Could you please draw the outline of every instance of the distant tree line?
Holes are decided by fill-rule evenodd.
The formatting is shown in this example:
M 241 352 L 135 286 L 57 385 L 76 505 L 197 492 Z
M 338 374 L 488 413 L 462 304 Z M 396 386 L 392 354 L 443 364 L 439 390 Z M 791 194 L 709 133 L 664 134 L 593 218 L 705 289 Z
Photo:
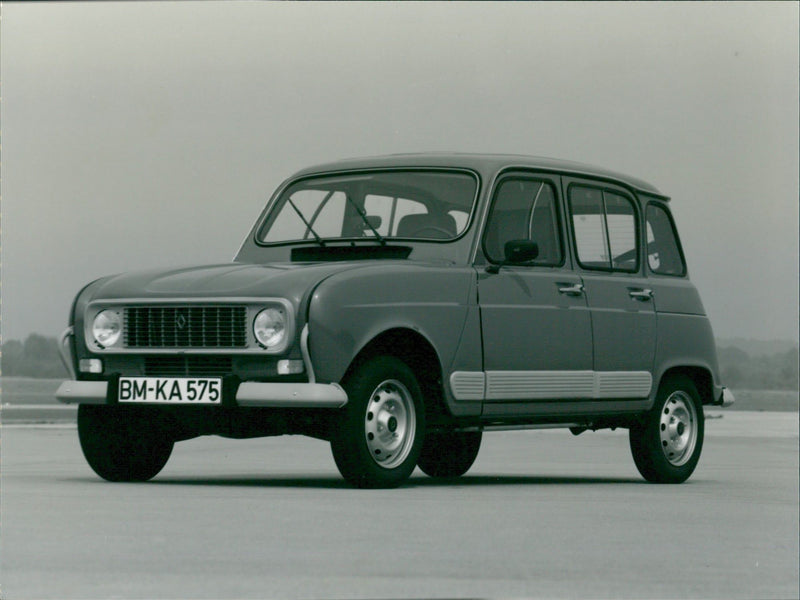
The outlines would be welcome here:
M 796 390 L 800 387 L 800 358 L 797 345 L 787 351 L 781 351 L 768 354 L 760 354 L 748 353 L 739 346 L 727 345 L 719 345 L 718 352 L 722 380 L 725 385 L 734 389 L 751 389 Z M 10 340 L 2 344 L 2 375 L 42 378 L 62 378 L 68 376 L 59 357 L 57 339 L 31 333 L 24 342 Z
M 23 343 L 17 340 L 10 340 L 2 344 L 2 355 L 0 359 L 0 366 L 3 376 L 17 376 L 41 378 L 64 378 L 68 376 L 59 356 L 57 339 L 43 336 L 38 334 L 30 334 Z
M 787 351 L 761 355 L 752 355 L 736 346 L 718 347 L 718 355 L 722 380 L 725 385 L 733 389 L 756 389 L 795 390 L 799 388 L 800 355 L 796 346 Z

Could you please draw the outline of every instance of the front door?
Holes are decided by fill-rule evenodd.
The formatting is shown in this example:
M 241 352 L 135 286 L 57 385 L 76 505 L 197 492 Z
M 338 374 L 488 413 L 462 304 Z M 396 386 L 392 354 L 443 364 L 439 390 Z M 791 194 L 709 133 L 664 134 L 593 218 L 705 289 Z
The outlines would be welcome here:
M 526 413 L 529 402 L 570 398 L 591 398 L 593 390 L 592 365 L 593 361 L 591 320 L 581 278 L 570 267 L 566 247 L 559 177 L 541 174 L 516 173 L 506 175 L 496 185 L 481 251 L 489 263 L 498 264 L 504 259 L 504 244 L 511 240 L 530 240 L 537 243 L 539 250 L 537 258 L 524 265 L 503 266 L 495 273 L 479 270 L 478 289 L 483 341 L 485 396 L 484 414 Z

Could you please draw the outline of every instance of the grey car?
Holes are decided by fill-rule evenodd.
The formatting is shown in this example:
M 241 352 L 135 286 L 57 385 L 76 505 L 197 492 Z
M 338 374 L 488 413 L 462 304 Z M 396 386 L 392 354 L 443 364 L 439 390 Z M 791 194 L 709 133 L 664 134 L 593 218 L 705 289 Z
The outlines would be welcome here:
M 78 435 L 87 462 L 98 475 L 110 481 L 146 481 L 164 467 L 176 442 L 206 434 L 240 439 L 298 433 L 330 442 L 335 463 L 346 480 L 357 487 L 392 487 L 403 483 L 417 466 L 430 477 L 453 478 L 466 473 L 478 455 L 483 431 L 568 427 L 574 434 L 605 428 L 628 428 L 633 460 L 645 480 L 680 483 L 690 477 L 700 457 L 704 436 L 704 405 L 730 405 L 734 397 L 721 385 L 712 330 L 696 288 L 692 284 L 667 197 L 643 180 L 568 161 L 509 155 L 415 154 L 342 161 L 305 169 L 279 186 L 231 263 L 120 274 L 93 281 L 77 294 L 60 347 L 71 376 L 56 392 L 61 402 L 78 403 Z

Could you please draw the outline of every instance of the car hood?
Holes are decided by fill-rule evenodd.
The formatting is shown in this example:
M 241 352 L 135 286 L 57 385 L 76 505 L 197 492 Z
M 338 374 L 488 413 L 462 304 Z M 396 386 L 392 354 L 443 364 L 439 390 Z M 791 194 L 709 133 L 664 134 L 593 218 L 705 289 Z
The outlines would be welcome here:
M 253 264 L 229 263 L 220 265 L 207 265 L 169 269 L 138 271 L 107 277 L 97 282 L 91 289 L 91 300 L 131 299 L 170 299 L 215 298 L 282 297 L 299 302 L 308 289 L 320 281 L 335 273 L 359 267 L 354 263 L 284 264 L 259 265 Z

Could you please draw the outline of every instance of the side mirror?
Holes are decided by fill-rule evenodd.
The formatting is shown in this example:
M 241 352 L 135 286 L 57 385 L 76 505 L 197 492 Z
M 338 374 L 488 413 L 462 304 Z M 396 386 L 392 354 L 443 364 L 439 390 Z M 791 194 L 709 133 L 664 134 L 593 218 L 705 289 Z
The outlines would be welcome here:
M 490 273 L 496 274 L 502 266 L 509 265 L 522 264 L 528 262 L 537 258 L 539 253 L 538 245 L 535 241 L 524 239 L 526 240 L 511 240 L 505 243 L 504 248 L 504 260 L 498 264 L 493 264 L 486 267 L 486 271 Z
M 505 258 L 504 262 L 507 264 L 518 264 L 527 262 L 536 259 L 539 253 L 538 244 L 531 240 L 511 240 L 505 243 L 504 250 Z

